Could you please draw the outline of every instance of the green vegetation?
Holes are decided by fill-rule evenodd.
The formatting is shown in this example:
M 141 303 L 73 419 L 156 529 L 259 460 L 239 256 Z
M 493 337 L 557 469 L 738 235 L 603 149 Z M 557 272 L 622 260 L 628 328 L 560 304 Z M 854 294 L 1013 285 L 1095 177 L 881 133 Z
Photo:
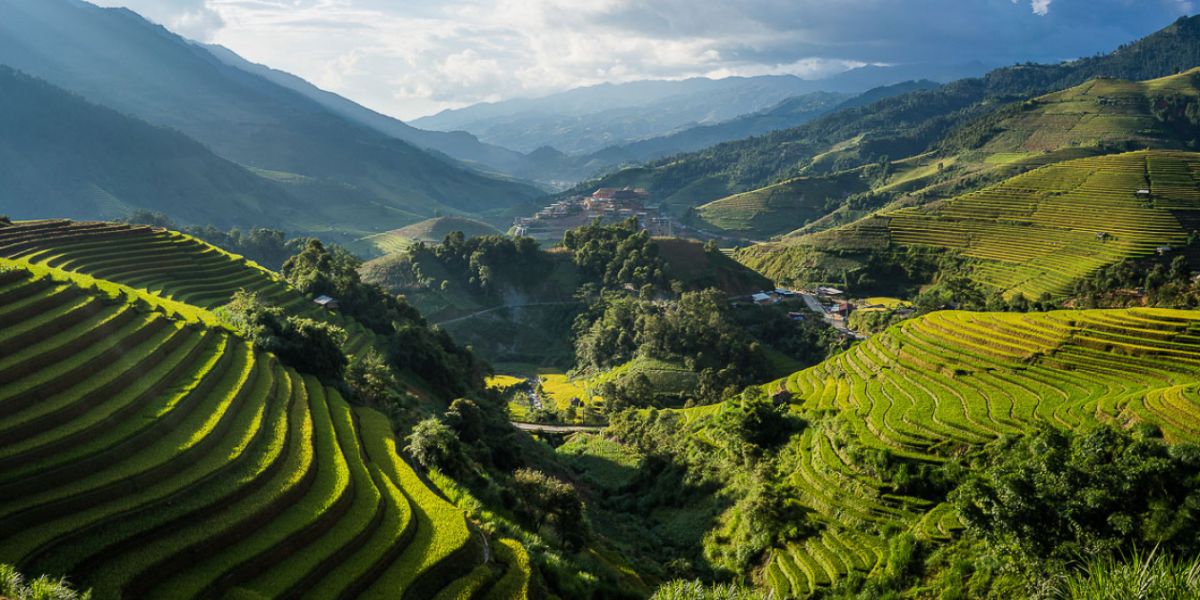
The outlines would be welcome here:
M 33 277 L 28 271 L 10 270 L 0 280 L 0 342 L 7 349 L 0 370 L 0 461 L 4 464 L 0 510 L 1 559 L 40 572 L 70 574 L 102 598 L 256 594 L 273 597 L 316 588 L 331 596 L 381 589 L 406 590 L 428 597 L 480 566 L 477 544 L 462 513 L 430 490 L 397 454 L 388 419 L 365 408 L 353 413 L 337 390 L 296 372 L 223 330 L 175 321 L 125 299 Z M 329 326 L 290 317 L 277 332 L 279 314 L 254 304 L 246 293 L 229 306 L 237 326 L 258 344 L 262 337 L 279 337 L 298 348 L 276 348 L 295 361 L 312 360 L 314 348 L 342 357 L 336 345 L 303 334 Z M 508 580 L 514 575 L 489 572 L 488 581 Z M 21 344 L 25 339 L 46 339 L 44 344 Z
M 74 590 L 65 579 L 53 580 L 43 575 L 27 583 L 25 577 L 11 565 L 5 564 L 0 564 L 0 597 L 9 600 L 91 600 L 91 591 L 80 593 Z
M 454 232 L 462 232 L 466 238 L 497 236 L 502 233 L 494 227 L 485 223 L 464 217 L 436 217 L 395 230 L 362 238 L 349 245 L 350 249 L 368 256 L 374 256 L 401 253 L 417 242 L 438 243 Z
M 981 78 L 960 80 L 932 89 L 923 89 L 832 112 L 799 127 L 727 143 L 621 170 L 581 185 L 568 194 L 603 187 L 639 187 L 647 189 L 677 214 L 734 194 L 749 192 L 800 177 L 834 174 L 902 158 L 917 157 L 937 148 L 944 138 L 960 129 L 1018 102 L 1085 83 L 1100 77 L 1139 81 L 1175 75 L 1200 65 L 1200 18 L 1183 18 L 1165 29 L 1109 54 L 1051 65 L 1022 64 L 994 70 Z M 936 168 L 938 160 L 919 166 Z
M 1159 599 L 1164 600 L 1183 600 L 1200 596 L 1200 563 L 1197 559 L 1185 560 L 1163 555 L 1153 551 L 1149 553 L 1134 552 L 1127 559 L 1107 558 L 1091 561 L 1083 572 L 1073 574 L 1059 585 L 1059 596 L 1073 600 Z
M 844 172 L 834 176 L 802 177 L 712 201 L 697 208 L 696 213 L 700 220 L 713 227 L 755 239 L 764 239 L 797 229 L 828 214 L 845 202 L 847 196 L 865 191 L 870 187 L 858 172 Z
M 1046 293 L 1060 297 L 1069 293 L 1076 282 L 1110 264 L 1155 254 L 1161 248 L 1179 248 L 1189 244 L 1189 232 L 1183 225 L 1200 206 L 1197 184 L 1191 174 L 1196 154 L 1161 151 L 1146 151 L 1076 160 L 1045 166 L 973 193 L 924 207 L 890 210 L 848 226 L 777 244 L 751 247 L 739 252 L 738 258 L 750 266 L 780 279 L 798 281 L 862 280 L 856 273 L 872 274 L 870 257 L 896 255 L 911 247 L 954 256 L 969 278 L 1008 297 L 1020 295 L 1035 299 Z M 1138 197 L 1137 191 L 1149 189 L 1150 197 Z
M 1032 313 L 937 312 L 902 323 L 821 364 L 718 405 L 690 409 L 628 412 L 616 417 L 607 433 L 623 446 L 569 445 L 562 450 L 586 480 L 617 486 L 591 509 L 600 524 L 623 518 L 644 535 L 630 553 L 656 559 L 676 576 L 741 581 L 786 597 L 824 593 L 836 598 L 917 590 L 971 590 L 970 597 L 1032 596 L 1040 583 L 1073 576 L 1079 552 L 1096 558 L 1155 547 L 1172 556 L 1192 556 L 1195 493 L 1200 489 L 1194 445 L 1200 426 L 1194 380 L 1200 367 L 1199 319 L 1189 310 L 1134 309 Z M 685 518 L 692 526 L 676 531 L 674 521 Z M 626 466 L 614 471 L 602 456 Z M 605 534 L 619 535 L 620 526 L 610 525 Z

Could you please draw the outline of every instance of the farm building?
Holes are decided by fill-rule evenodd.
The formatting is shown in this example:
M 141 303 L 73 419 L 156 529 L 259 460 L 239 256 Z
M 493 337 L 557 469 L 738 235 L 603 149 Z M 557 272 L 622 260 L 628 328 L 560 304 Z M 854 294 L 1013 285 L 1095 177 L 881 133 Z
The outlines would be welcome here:
M 327 310 L 336 310 L 339 308 L 339 304 L 336 299 L 326 295 L 320 295 L 312 301 L 316 304 Z
M 1151 190 L 1147 189 L 1140 189 L 1135 192 L 1135 196 L 1139 198 L 1143 198 L 1147 199 L 1152 196 Z
M 757 304 L 763 305 L 764 304 L 771 304 L 776 301 L 774 297 L 767 293 L 763 292 L 759 292 L 752 295 L 752 300 Z
M 821 296 L 829 296 L 829 297 L 842 295 L 844 292 L 836 288 L 822 286 L 817 288 L 817 294 Z

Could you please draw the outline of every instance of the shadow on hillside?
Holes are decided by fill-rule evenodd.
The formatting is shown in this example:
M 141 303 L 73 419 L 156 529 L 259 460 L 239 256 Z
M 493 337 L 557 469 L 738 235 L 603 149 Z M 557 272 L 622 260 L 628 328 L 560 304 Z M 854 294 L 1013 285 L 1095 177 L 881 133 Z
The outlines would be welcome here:
M 603 455 L 584 452 L 572 455 L 568 461 L 583 484 L 590 518 L 597 532 L 619 547 L 642 574 L 655 578 L 688 578 L 710 575 L 714 569 L 703 556 L 703 541 L 705 533 L 717 526 L 717 519 L 732 503 L 729 498 L 718 495 L 719 487 L 714 485 L 696 485 L 688 481 L 685 468 L 666 456 L 654 455 L 643 457 L 633 465 Z

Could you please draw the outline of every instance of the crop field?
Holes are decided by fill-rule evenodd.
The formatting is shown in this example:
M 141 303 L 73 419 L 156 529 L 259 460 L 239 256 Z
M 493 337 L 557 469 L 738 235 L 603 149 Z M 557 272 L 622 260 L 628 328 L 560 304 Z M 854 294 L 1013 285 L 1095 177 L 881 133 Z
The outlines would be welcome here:
M 278 275 L 248 260 L 186 235 L 159 228 L 104 222 L 77 222 L 65 220 L 23 222 L 0 230 L 0 256 L 37 273 L 61 274 L 64 278 L 76 275 L 134 290 L 151 303 L 179 304 L 209 311 L 226 304 L 237 290 L 256 291 L 265 302 L 283 307 L 292 313 L 332 322 L 344 328 L 349 335 L 346 350 L 348 354 L 356 354 L 375 342 L 374 335 L 356 322 L 341 315 L 323 311 L 286 284 Z
M 1170 151 L 1142 151 L 1078 159 L 1044 166 L 965 195 L 919 207 L 892 209 L 832 230 L 742 249 L 735 256 L 740 262 L 779 281 L 790 281 L 801 269 L 819 267 L 832 274 L 862 267 L 854 253 L 911 247 L 928 247 L 955 252 L 966 258 L 973 279 L 1010 297 L 1020 293 L 1032 299 L 1046 292 L 1056 297 L 1069 293 L 1074 282 L 1107 265 L 1156 253 L 1160 247 L 1169 247 L 1168 257 L 1187 243 L 1189 232 L 1182 223 L 1194 223 L 1200 216 L 1200 154 Z M 1150 198 L 1138 197 L 1137 192 L 1144 189 L 1151 192 Z
M 166 314 L 166 310 L 120 299 L 24 269 L 0 269 L 0 562 L 16 564 L 30 572 L 66 575 L 99 598 L 134 597 L 167 598 L 202 597 L 426 598 L 443 597 L 515 597 L 528 583 L 530 565 L 522 547 L 495 539 L 492 560 L 485 561 L 485 542 L 460 510 L 429 488 L 400 455 L 387 418 L 369 409 L 352 409 L 337 391 L 287 367 L 225 330 Z M 3 228 L 6 255 L 16 255 L 9 228 Z M 71 259 L 54 250 L 44 258 L 69 265 Z M 88 272 L 117 272 L 93 262 Z M 168 243 L 194 243 L 161 234 Z
M 1043 167 L 990 187 L 934 206 L 883 213 L 892 242 L 955 249 L 974 261 L 974 278 L 1011 294 L 1022 293 L 1032 298 L 1046 292 L 1056 295 L 1066 293 L 1074 281 L 1107 264 L 1154 253 L 1158 247 L 1186 245 L 1188 235 L 1173 211 L 1200 211 L 1200 190 L 1194 177 L 1200 158 L 1195 154 L 1153 151 L 1075 160 Z M 1137 190 L 1151 190 L 1151 198 L 1136 197 Z
M 854 571 L 866 573 L 877 567 L 888 542 L 881 529 L 888 522 L 906 524 L 915 535 L 932 540 L 947 539 L 959 525 L 950 506 L 898 495 L 853 460 L 852 447 L 881 449 L 921 461 L 937 462 L 1003 435 L 1028 431 L 1037 423 L 1072 430 L 1102 421 L 1122 425 L 1143 422 L 1158 425 L 1167 441 L 1200 440 L 1200 312 L 1159 309 L 1127 309 L 1013 313 L 938 312 L 900 324 L 825 362 L 765 386 L 766 390 L 788 389 L 795 409 L 840 416 L 836 425 L 813 425 L 785 448 L 782 463 L 791 466 L 790 482 L 801 492 L 799 498 L 825 526 L 813 537 L 775 549 L 760 577 L 782 597 L 803 596 Z M 687 424 L 702 440 L 707 415 L 685 410 Z

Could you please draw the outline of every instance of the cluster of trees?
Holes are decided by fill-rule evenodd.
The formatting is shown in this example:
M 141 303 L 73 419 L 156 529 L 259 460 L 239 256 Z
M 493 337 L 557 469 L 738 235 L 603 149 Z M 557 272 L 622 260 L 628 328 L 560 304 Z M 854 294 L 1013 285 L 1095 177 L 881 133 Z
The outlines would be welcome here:
M 1200 552 L 1200 539 L 1194 535 L 1200 518 L 1200 446 L 1193 444 L 1165 444 L 1156 427 L 1143 424 L 1126 430 L 1104 425 L 1076 432 L 1046 428 L 1019 436 L 1009 436 L 940 466 L 928 465 L 921 474 L 939 489 L 932 497 L 947 498 L 966 529 L 953 543 L 922 543 L 905 534 L 893 539 L 886 570 L 869 578 L 851 577 L 827 592 L 828 598 L 905 597 L 919 590 L 922 597 L 963 598 L 1074 597 L 1189 598 L 1200 582 L 1187 574 L 1188 560 Z M 893 461 L 879 474 L 887 481 L 913 466 L 906 461 Z M 896 541 L 907 538 L 903 552 L 897 553 Z M 1141 590 L 1126 597 L 1118 590 Z M 1167 595 L 1148 594 L 1157 587 Z M 1157 570 L 1155 578 L 1144 576 Z
M 405 438 L 405 451 L 426 469 L 435 469 L 469 486 L 484 500 L 512 511 L 521 525 L 557 541 L 561 550 L 578 551 L 589 540 L 590 534 L 583 501 L 574 486 L 563 479 L 533 467 L 540 455 L 534 442 L 514 430 L 508 422 L 502 402 L 494 395 L 485 395 L 478 401 L 457 398 L 441 416 L 428 417 L 416 424 Z
M 561 245 L 571 252 L 574 262 L 586 279 L 609 289 L 614 289 L 627 286 L 640 290 L 647 286 L 654 288 L 665 288 L 667 283 L 664 271 L 664 264 L 648 232 L 641 229 L 636 217 L 611 225 L 603 225 L 598 221 L 586 226 L 566 231 Z
M 803 430 L 807 423 L 790 414 L 785 404 L 776 405 L 760 388 L 752 388 L 725 403 L 711 422 L 707 443 L 690 434 L 679 413 L 666 411 L 627 411 L 615 417 L 606 433 L 642 455 L 640 471 L 624 489 L 603 500 L 607 509 L 637 518 L 649 518 L 662 508 L 709 507 L 695 527 L 695 547 L 681 548 L 666 540 L 647 539 L 662 544 L 653 551 L 673 567 L 670 575 L 712 578 L 749 572 L 769 547 L 815 532 L 815 525 L 799 501 L 799 492 L 785 479 L 779 478 L 779 453 L 789 439 Z
M 513 238 L 501 236 L 487 236 L 466 238 L 462 232 L 453 232 L 436 245 L 417 244 L 406 253 L 407 284 L 431 287 L 440 284 L 448 279 L 465 282 L 470 289 L 479 294 L 495 298 L 506 289 L 530 290 L 539 284 L 550 266 L 548 256 L 541 251 L 536 241 L 530 238 Z
M 1179 255 L 1172 258 L 1148 259 L 1137 261 L 1130 260 L 1107 266 L 1078 281 L 1073 290 L 1073 295 L 1081 306 L 1092 308 L 1103 307 L 1107 308 L 1147 304 L 1156 306 L 1190 308 L 1200 305 L 1200 288 L 1191 278 L 1191 267 L 1186 257 Z M 1196 237 L 1193 233 L 1189 246 L 1196 245 Z
M 256 293 L 243 291 L 235 293 L 230 303 L 220 309 L 223 317 L 232 324 L 240 335 L 249 340 L 260 350 L 274 353 L 285 363 L 301 371 L 316 375 L 327 383 L 336 383 L 341 380 L 348 362 L 342 349 L 346 341 L 346 331 L 335 325 L 302 317 L 286 315 L 282 308 L 265 304 Z
M 624 295 L 605 295 L 576 321 L 576 359 L 578 368 L 603 370 L 622 364 L 639 356 L 679 364 L 700 374 L 700 384 L 695 392 L 697 400 L 710 402 L 718 400 L 728 392 L 761 380 L 768 373 L 768 363 L 760 343 L 748 334 L 738 322 L 726 297 L 718 290 L 708 289 L 703 291 L 685 292 L 675 301 L 651 300 Z M 615 384 L 605 391 L 604 398 L 626 404 L 643 405 L 652 399 L 636 380 L 623 387 Z

